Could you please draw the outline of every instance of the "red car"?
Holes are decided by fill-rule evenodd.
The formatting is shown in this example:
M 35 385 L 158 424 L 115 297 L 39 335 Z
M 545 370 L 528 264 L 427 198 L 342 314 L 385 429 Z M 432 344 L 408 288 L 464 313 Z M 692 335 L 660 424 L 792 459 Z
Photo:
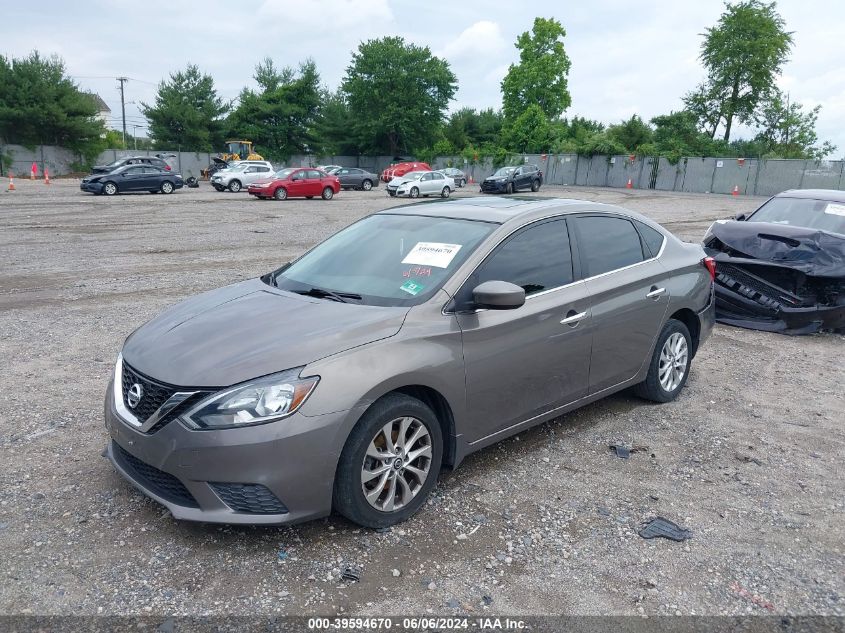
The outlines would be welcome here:
M 255 181 L 248 186 L 248 193 L 262 199 L 274 198 L 278 200 L 283 200 L 289 197 L 304 197 L 309 199 L 319 196 L 326 200 L 330 200 L 341 188 L 339 179 L 320 170 L 312 168 L 285 168 L 275 173 L 272 178 Z
M 385 182 L 389 182 L 395 177 L 403 176 L 412 171 L 432 171 L 431 167 L 426 162 L 402 162 L 390 166 L 383 171 L 381 175 L 381 180 Z

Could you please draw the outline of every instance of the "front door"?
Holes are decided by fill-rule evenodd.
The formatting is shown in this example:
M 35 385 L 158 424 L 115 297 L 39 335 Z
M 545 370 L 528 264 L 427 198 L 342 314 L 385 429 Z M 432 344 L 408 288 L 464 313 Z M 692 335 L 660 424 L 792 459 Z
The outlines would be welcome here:
M 590 367 L 590 393 L 596 393 L 632 378 L 650 358 L 651 348 L 657 336 L 669 303 L 668 272 L 642 242 L 632 222 L 627 218 L 603 215 L 584 215 L 573 219 L 587 288 L 590 294 L 594 336 Z
M 312 195 L 307 193 L 307 171 L 303 169 L 295 172 L 290 176 L 287 189 L 288 189 L 288 196 L 295 197 L 299 197 L 308 195 Z
M 124 170 L 118 184 L 120 191 L 138 191 L 145 188 L 145 182 L 144 167 L 139 165 L 135 165 Z
M 456 297 L 456 315 L 462 331 L 466 381 L 468 424 L 466 434 L 468 442 L 475 442 L 587 395 L 591 342 L 589 298 L 584 283 L 573 282 L 574 276 L 567 221 L 558 218 L 532 224 L 516 232 L 494 250 L 470 277 Z M 472 289 L 482 282 L 490 280 L 508 281 L 524 287 L 527 296 L 525 305 L 515 310 L 474 310 L 471 301 Z

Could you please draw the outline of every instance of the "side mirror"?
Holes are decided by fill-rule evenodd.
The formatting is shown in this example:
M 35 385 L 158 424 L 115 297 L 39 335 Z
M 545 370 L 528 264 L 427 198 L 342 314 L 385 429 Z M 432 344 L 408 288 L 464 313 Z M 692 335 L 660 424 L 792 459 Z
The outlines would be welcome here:
M 742 212 L 744 213 L 739 213 L 735 215 L 735 220 L 738 221 L 745 221 L 747 216 L 746 213 Z
M 508 282 L 496 280 L 491 280 L 480 284 L 473 289 L 473 300 L 477 307 L 490 309 L 499 310 L 517 309 L 525 304 L 525 290 L 519 286 Z

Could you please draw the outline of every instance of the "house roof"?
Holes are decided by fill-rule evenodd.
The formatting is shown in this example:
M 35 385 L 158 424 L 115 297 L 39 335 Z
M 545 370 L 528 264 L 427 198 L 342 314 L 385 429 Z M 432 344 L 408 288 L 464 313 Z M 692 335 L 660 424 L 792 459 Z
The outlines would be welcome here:
M 99 112 L 111 112 L 111 110 L 105 102 L 97 93 L 87 93 L 91 98 L 97 108 Z

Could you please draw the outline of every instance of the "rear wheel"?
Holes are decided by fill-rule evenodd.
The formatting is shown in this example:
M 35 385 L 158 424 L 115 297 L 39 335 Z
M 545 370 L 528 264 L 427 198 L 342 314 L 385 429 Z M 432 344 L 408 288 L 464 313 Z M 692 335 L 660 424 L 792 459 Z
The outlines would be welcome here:
M 365 191 L 369 191 L 371 190 L 373 185 L 371 181 L 369 180 L 364 180 L 362 183 L 362 189 Z
M 116 184 L 112 182 L 106 182 L 103 186 L 103 193 L 110 196 L 114 195 L 118 193 L 118 189 Z
M 173 184 L 169 181 L 165 181 L 161 183 L 160 188 L 161 192 L 165 194 L 169 194 L 173 192 L 174 188 Z
M 228 188 L 230 192 L 236 193 L 240 191 L 242 187 L 241 182 L 237 180 L 233 180 L 229 183 Z
M 441 192 L 441 197 L 444 198 L 448 198 L 451 192 L 450 188 L 446 185 Z
M 405 520 L 417 512 L 436 483 L 441 463 L 443 448 L 442 432 L 438 420 L 430 408 L 419 400 L 403 394 L 389 394 L 372 405 L 358 422 L 346 441 L 338 465 L 333 494 L 334 508 L 347 518 L 363 526 L 373 528 L 389 526 Z
M 635 387 L 636 394 L 645 399 L 663 403 L 674 400 L 685 384 L 688 377 L 691 359 L 691 337 L 687 326 L 680 321 L 671 318 L 664 327 L 657 341 L 649 367 L 646 379 Z
M 283 187 L 279 187 L 274 193 L 274 198 L 277 200 L 285 200 L 287 197 L 287 191 Z
M 418 198 L 419 196 L 419 189 L 416 187 L 412 187 L 409 193 L 409 197 L 412 198 Z
M 330 200 L 333 198 L 334 192 L 332 188 L 330 187 L 325 187 L 322 192 L 322 198 L 325 200 Z

